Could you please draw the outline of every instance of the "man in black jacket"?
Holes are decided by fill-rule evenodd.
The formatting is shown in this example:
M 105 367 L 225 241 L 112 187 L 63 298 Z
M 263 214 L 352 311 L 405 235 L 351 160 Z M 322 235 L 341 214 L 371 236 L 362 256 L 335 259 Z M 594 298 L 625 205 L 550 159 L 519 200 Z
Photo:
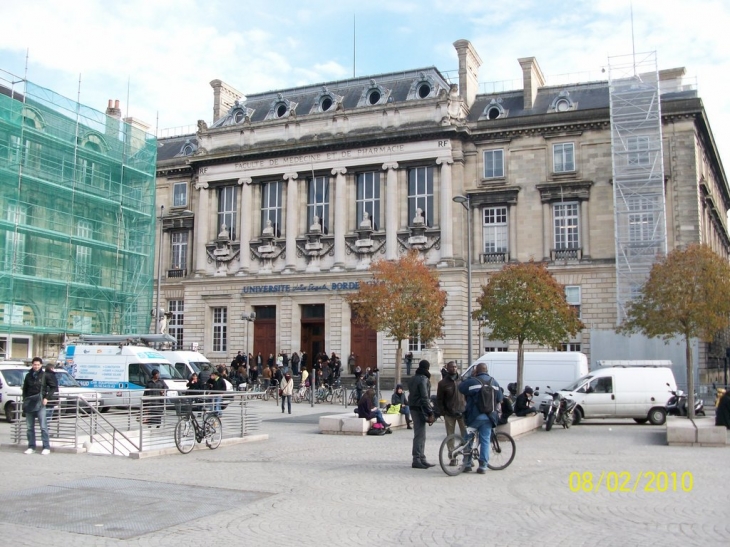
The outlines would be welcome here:
M 225 383 L 216 370 L 213 370 L 206 385 L 207 391 L 224 392 L 226 391 L 226 387 Z M 221 415 L 221 408 L 222 396 L 217 396 L 213 398 L 213 412 L 217 415 Z
M 32 361 L 32 367 L 24 379 L 22 391 L 24 403 L 28 400 L 33 403 L 37 399 L 39 404 L 33 404 L 38 410 L 24 409 L 26 417 L 28 448 L 24 454 L 32 454 L 36 451 L 35 419 L 39 422 L 43 447 L 41 454 L 46 455 L 50 454 L 50 444 L 47 421 L 46 407 L 49 401 L 54 399 L 58 391 L 58 386 L 55 374 L 46 374 L 42 369 L 42 358 L 34 357 Z
M 537 409 L 532 405 L 533 390 L 530 386 L 526 386 L 521 394 L 516 397 L 514 411 L 514 415 L 522 417 L 535 414 L 537 413 Z
M 455 432 L 455 426 L 458 423 L 462 437 L 466 436 L 466 426 L 463 415 L 466 403 L 464 396 L 459 392 L 458 387 L 460 380 L 454 360 L 446 364 L 447 375 L 438 383 L 437 392 L 437 403 L 440 414 L 444 416 L 447 437 Z M 453 459 L 449 464 L 454 466 L 458 463 Z M 449 449 L 454 450 L 453 442 Z
M 427 462 L 425 455 L 426 424 L 432 425 L 435 419 L 430 399 L 430 363 L 426 360 L 421 360 L 414 375 L 409 381 L 409 404 L 414 430 L 414 437 L 412 449 L 412 455 L 413 459 L 412 468 L 421 469 L 426 469 L 435 465 Z

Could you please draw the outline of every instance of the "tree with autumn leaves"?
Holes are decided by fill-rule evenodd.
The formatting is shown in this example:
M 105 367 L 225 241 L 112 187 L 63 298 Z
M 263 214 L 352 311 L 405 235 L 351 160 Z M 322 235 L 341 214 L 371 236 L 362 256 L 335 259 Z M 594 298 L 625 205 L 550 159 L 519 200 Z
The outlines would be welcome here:
M 358 292 L 348 295 L 347 299 L 353 311 L 356 322 L 374 330 L 383 332 L 397 341 L 395 368 L 395 381 L 400 384 L 401 376 L 402 341 L 417 335 L 425 343 L 441 337 L 444 324 L 443 313 L 447 300 L 446 292 L 441 289 L 436 271 L 428 268 L 416 251 L 412 251 L 395 261 L 378 260 L 372 263 L 370 269 L 373 275 L 372 282 L 361 283 Z
M 663 259 L 654 264 L 647 281 L 641 290 L 639 297 L 630 304 L 625 321 L 618 327 L 617 332 L 627 334 L 639 332 L 650 338 L 661 337 L 664 341 L 680 335 L 684 338 L 686 346 L 686 356 L 688 412 L 690 418 L 694 418 L 694 369 L 690 342 L 693 337 L 709 342 L 719 332 L 730 326 L 730 266 L 727 260 L 722 258 L 705 245 L 694 244 L 685 248 L 673 250 Z
M 487 284 L 482 287 L 482 294 L 477 301 L 480 308 L 474 311 L 473 317 L 490 330 L 489 340 L 514 340 L 518 341 L 517 376 L 517 384 L 518 392 L 523 389 L 524 357 L 524 343 L 529 342 L 558 348 L 568 337 L 576 334 L 585 327 L 578 317 L 576 310 L 566 302 L 564 287 L 553 276 L 544 264 L 532 262 L 508 264 L 500 271 L 492 275 Z

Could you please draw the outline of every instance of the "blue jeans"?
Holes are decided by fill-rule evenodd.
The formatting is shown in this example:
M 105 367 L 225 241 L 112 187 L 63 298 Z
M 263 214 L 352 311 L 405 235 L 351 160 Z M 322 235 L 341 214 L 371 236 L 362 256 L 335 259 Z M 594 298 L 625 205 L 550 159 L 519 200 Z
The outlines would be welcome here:
M 470 428 L 477 429 L 479 433 L 480 449 L 480 455 L 479 468 L 486 469 L 489 459 L 489 451 L 491 442 L 492 424 L 491 419 L 485 414 L 480 414 L 473 423 L 468 424 Z M 472 463 L 471 457 L 466 457 L 464 463 L 464 467 L 471 467 Z M 472 448 L 470 444 L 468 448 Z
M 35 421 L 37 417 L 40 426 L 43 449 L 50 449 L 50 444 L 47 421 L 46 407 L 42 407 L 38 412 L 26 412 L 26 419 L 28 447 L 32 449 L 36 449 Z
M 288 404 L 288 413 L 291 414 L 291 402 L 292 396 L 290 395 L 282 395 L 281 398 L 281 403 L 282 413 L 284 412 L 285 408 L 285 399 Z

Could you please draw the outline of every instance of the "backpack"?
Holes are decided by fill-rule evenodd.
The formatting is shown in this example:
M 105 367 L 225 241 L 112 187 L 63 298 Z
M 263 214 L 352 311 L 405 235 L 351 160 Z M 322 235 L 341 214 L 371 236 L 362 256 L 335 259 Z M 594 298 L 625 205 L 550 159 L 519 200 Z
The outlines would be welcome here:
M 492 386 L 493 379 L 492 381 L 491 377 L 488 383 L 483 382 L 481 379 L 477 378 L 477 379 L 481 385 L 481 387 L 477 395 L 476 404 L 480 413 L 491 415 L 496 410 L 494 389 Z

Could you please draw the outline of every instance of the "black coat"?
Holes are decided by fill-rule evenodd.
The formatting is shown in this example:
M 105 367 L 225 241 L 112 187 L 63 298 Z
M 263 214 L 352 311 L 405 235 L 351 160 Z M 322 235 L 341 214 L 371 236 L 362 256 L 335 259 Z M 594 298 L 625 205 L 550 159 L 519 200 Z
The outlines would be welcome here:
M 716 410 L 716 414 L 715 425 L 720 426 L 724 426 L 730 430 L 730 389 L 723 396 L 720 401 Z
M 50 401 L 56 400 L 58 392 L 58 384 L 57 379 L 54 373 L 47 373 L 42 369 L 35 373 L 32 369 L 26 375 L 24 379 L 22 391 L 23 399 L 32 396 L 37 395 L 41 393 L 41 387 L 43 391 L 41 398 Z

